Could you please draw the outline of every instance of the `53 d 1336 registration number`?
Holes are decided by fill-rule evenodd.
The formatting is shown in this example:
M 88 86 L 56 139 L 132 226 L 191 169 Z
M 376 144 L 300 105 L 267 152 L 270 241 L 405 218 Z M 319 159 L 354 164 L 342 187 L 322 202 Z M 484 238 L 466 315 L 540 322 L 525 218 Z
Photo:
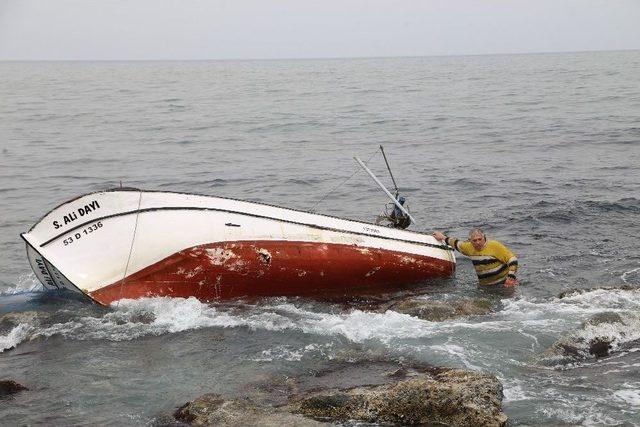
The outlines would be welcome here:
M 80 231 L 74 234 L 69 236 L 63 240 L 64 247 L 78 240 L 80 240 L 83 236 L 87 236 L 95 232 L 103 227 L 103 223 L 99 221 L 93 224 L 92 224 Z

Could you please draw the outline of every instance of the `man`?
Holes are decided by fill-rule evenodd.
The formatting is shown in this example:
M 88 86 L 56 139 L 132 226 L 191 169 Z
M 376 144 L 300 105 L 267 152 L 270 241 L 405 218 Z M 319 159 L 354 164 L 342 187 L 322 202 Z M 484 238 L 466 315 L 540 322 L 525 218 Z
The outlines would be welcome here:
M 492 240 L 486 240 L 486 236 L 481 229 L 474 229 L 469 232 L 469 241 L 461 241 L 455 238 L 447 236 L 440 232 L 435 232 L 432 234 L 435 239 L 448 245 L 470 258 L 472 261 L 481 286 L 492 286 L 503 285 L 506 287 L 513 287 L 519 284 L 515 274 L 519 265 L 516 256 L 508 249 L 499 242 Z

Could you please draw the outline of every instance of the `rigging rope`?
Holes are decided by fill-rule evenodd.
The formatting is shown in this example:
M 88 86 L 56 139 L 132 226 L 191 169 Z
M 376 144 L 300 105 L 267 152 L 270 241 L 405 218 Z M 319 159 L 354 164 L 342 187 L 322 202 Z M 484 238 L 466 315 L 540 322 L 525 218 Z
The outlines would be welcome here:
M 309 211 L 315 214 L 315 210 L 318 205 L 325 200 L 327 196 L 342 186 L 354 176 L 357 174 L 360 169 L 359 167 L 356 167 L 353 173 L 343 181 L 333 188 L 326 193 L 320 200 L 315 203 Z M 369 157 L 364 163 L 366 164 L 370 162 L 376 154 L 378 154 L 379 150 L 377 148 Z
M 122 298 L 123 288 L 124 282 L 127 275 L 129 265 L 131 257 L 136 235 L 138 225 L 138 221 L 140 210 L 142 194 L 142 191 L 140 191 L 139 196 L 138 205 L 135 222 L 133 234 L 129 252 L 122 280 L 121 279 L 120 294 L 118 300 L 116 304 L 116 308 L 119 308 L 119 303 Z

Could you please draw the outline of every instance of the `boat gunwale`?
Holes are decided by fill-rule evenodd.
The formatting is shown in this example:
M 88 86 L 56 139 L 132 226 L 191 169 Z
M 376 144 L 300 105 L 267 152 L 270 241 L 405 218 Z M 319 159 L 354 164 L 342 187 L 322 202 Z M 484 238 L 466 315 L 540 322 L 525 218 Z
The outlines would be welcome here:
M 67 230 L 40 244 L 39 247 L 43 247 L 64 235 L 83 226 L 101 220 L 115 217 L 154 211 L 169 210 L 187 210 L 210 211 L 224 212 L 261 218 L 282 222 L 306 226 L 323 230 L 359 235 L 409 243 L 436 248 L 446 251 L 453 251 L 453 249 L 446 245 L 440 245 L 372 234 L 307 223 L 288 220 L 263 215 L 259 215 L 246 212 L 238 212 L 225 209 L 198 207 L 156 207 L 123 212 L 107 215 L 87 221 Z M 115 188 L 88 193 L 69 200 L 60 204 L 48 212 L 31 227 L 27 233 L 30 233 L 45 218 L 54 211 L 65 205 L 87 196 L 101 193 L 123 191 L 135 191 L 143 193 L 178 194 L 192 196 L 211 198 L 215 198 L 243 203 L 250 203 L 295 212 L 321 216 L 366 225 L 380 226 L 375 224 L 362 221 L 348 219 L 335 216 L 289 208 L 258 202 L 249 201 L 226 197 L 212 196 L 194 193 L 164 191 L 148 190 L 144 190 L 128 187 L 124 188 Z M 422 236 L 430 236 L 430 234 L 417 231 L 407 231 Z

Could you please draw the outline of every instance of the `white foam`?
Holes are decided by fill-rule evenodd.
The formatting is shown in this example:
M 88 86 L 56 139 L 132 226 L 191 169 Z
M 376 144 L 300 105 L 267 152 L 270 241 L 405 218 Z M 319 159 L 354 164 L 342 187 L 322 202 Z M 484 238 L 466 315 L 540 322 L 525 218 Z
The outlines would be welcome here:
M 615 399 L 622 402 L 635 408 L 640 408 L 640 384 L 631 385 L 629 384 L 624 384 L 627 388 L 619 390 L 612 392 Z
M 529 328 L 534 326 L 536 330 L 543 330 L 554 333 L 561 333 L 576 327 L 582 322 L 596 314 L 604 312 L 615 312 L 622 315 L 640 311 L 640 292 L 631 290 L 613 289 L 599 289 L 591 291 L 579 293 L 562 298 L 555 298 L 548 300 L 524 299 L 502 300 L 503 310 L 493 315 L 494 321 L 503 322 L 509 322 Z M 499 325 L 492 325 L 491 321 L 478 323 L 478 326 L 489 329 L 500 327 Z
M 48 337 L 54 335 L 61 335 L 68 338 L 84 340 L 89 339 L 102 339 L 115 341 L 130 340 L 149 335 L 158 335 L 214 326 L 225 327 L 232 327 L 241 325 L 242 321 L 205 304 L 192 297 L 187 299 L 162 297 L 160 298 L 145 298 L 134 300 L 122 300 L 112 305 L 113 311 L 101 317 L 81 317 L 65 323 L 58 323 L 38 331 L 34 336 Z
M 375 339 L 387 343 L 392 339 L 415 338 L 429 336 L 433 333 L 430 323 L 405 314 L 389 311 L 385 313 L 372 313 L 355 310 L 345 314 L 325 314 L 320 318 L 311 318 L 301 319 L 299 326 L 303 332 L 321 335 L 341 335 L 354 342 L 361 343 L 368 340 Z
M 526 393 L 523 387 L 520 383 L 516 383 L 512 385 L 505 384 L 503 388 L 504 402 L 510 402 L 528 400 L 529 398 Z M 501 379 L 503 382 L 504 384 L 504 379 Z
M 636 310 L 640 309 L 640 290 L 610 289 L 597 289 L 586 292 L 573 294 L 561 299 L 556 299 L 551 302 L 555 303 L 572 305 L 575 307 L 584 310 L 592 309 L 607 310 Z
M 307 310 L 287 302 L 249 306 L 249 310 L 240 311 L 227 308 L 206 305 L 193 298 L 145 298 L 136 300 L 123 300 L 113 305 L 114 311 L 100 318 L 81 318 L 63 325 L 54 325 L 41 334 L 46 335 L 57 333 L 78 338 L 97 338 L 118 340 L 135 338 L 143 335 L 169 333 L 206 327 L 247 327 L 252 329 L 274 331 L 295 330 L 310 334 L 326 336 L 342 336 L 353 342 L 360 343 L 370 340 L 378 340 L 386 344 L 403 339 L 414 339 L 443 334 L 462 329 L 504 330 L 506 324 L 549 329 L 567 328 L 566 313 L 573 313 L 575 318 L 585 318 L 590 314 L 603 311 L 600 306 L 586 309 L 573 303 L 566 303 L 561 300 L 535 302 L 523 300 L 505 301 L 506 313 L 499 313 L 483 322 L 464 320 L 434 323 L 392 311 L 381 313 L 353 310 L 348 312 L 330 313 Z M 633 340 L 637 336 L 630 331 L 606 330 L 612 325 L 606 324 L 598 328 L 588 329 L 586 333 L 615 335 L 618 342 Z M 151 319 L 147 324 L 135 320 L 145 316 Z M 530 308 L 533 314 L 522 313 Z
M 59 335 L 72 339 L 132 340 L 147 335 L 157 335 L 209 327 L 235 328 L 244 327 L 256 330 L 282 331 L 287 330 L 322 336 L 340 336 L 357 343 L 375 340 L 387 345 L 401 345 L 403 340 L 414 340 L 427 337 L 441 338 L 465 329 L 492 331 L 517 330 L 532 340 L 530 330 L 563 331 L 574 329 L 571 322 L 577 324 L 593 313 L 602 311 L 603 307 L 621 304 L 624 297 L 633 304 L 640 304 L 638 293 L 619 291 L 608 291 L 613 297 L 596 291 L 568 298 L 548 301 L 524 300 L 504 300 L 505 311 L 485 316 L 479 323 L 477 318 L 436 322 L 431 322 L 392 311 L 382 313 L 353 310 L 345 312 L 317 312 L 314 308 L 306 309 L 282 299 L 256 305 L 228 306 L 211 306 L 203 303 L 194 298 L 171 298 L 165 297 L 122 300 L 112 305 L 112 311 L 100 317 L 92 316 L 77 317 L 67 322 L 44 327 L 37 327 L 31 338 Z M 640 338 L 640 321 L 635 317 L 626 326 L 619 324 L 606 324 L 585 329 L 585 338 L 605 335 L 614 337 L 614 345 Z M 473 357 L 459 352 L 452 346 L 446 345 L 438 351 L 446 352 L 457 358 L 471 368 Z
M 640 267 L 633 269 L 625 272 L 620 276 L 621 280 L 626 284 L 628 284 L 628 282 L 629 276 L 640 271 Z
M 436 324 L 392 311 L 384 313 L 373 313 L 356 310 L 339 314 L 308 311 L 289 303 L 249 306 L 249 310 L 209 306 L 192 297 L 185 299 L 179 298 L 158 297 L 132 300 L 123 300 L 112 305 L 113 310 L 101 317 L 87 316 L 75 318 L 67 322 L 37 328 L 30 338 L 60 335 L 66 338 L 83 340 L 92 339 L 102 339 L 116 341 L 131 340 L 148 335 L 158 335 L 208 327 L 246 327 L 251 329 L 275 331 L 292 330 L 310 334 L 328 336 L 342 336 L 353 342 L 361 343 L 368 340 L 377 340 L 387 343 L 391 340 L 404 339 L 413 339 L 439 333 Z
M 594 325 L 589 324 L 572 334 L 588 343 L 595 339 L 605 339 L 609 342 L 614 350 L 622 344 L 635 341 L 640 340 L 640 316 L 630 313 L 620 315 L 622 322 L 605 322 Z
M 257 362 L 271 362 L 276 360 L 299 361 L 310 354 L 314 354 L 318 353 L 323 356 L 327 356 L 327 352 L 333 348 L 333 344 L 329 343 L 324 345 L 314 344 L 310 344 L 298 349 L 294 349 L 289 346 L 284 345 L 280 345 L 273 348 L 262 351 L 259 356 L 248 359 Z
M 429 348 L 434 351 L 444 353 L 453 356 L 462 362 L 466 368 L 477 370 L 482 370 L 482 368 L 472 363 L 469 359 L 468 353 L 469 349 L 455 344 L 451 344 L 452 340 L 453 339 L 449 339 L 446 344 L 442 345 L 434 345 Z
M 292 329 L 311 334 L 329 336 L 343 336 L 351 341 L 359 343 L 373 339 L 387 342 L 392 339 L 414 338 L 428 336 L 434 334 L 434 323 L 422 320 L 408 315 L 390 311 L 383 313 L 366 312 L 359 310 L 354 310 L 344 313 L 325 313 L 305 310 L 290 303 L 260 306 L 253 307 L 261 311 L 245 319 L 248 325 L 256 328 L 273 330 Z M 276 325 L 270 317 L 275 315 L 278 322 Z
M 43 286 L 37 278 L 33 272 L 29 273 L 23 274 L 18 277 L 16 281 L 15 286 L 11 287 L 0 292 L 0 295 L 13 295 L 28 292 L 42 292 L 45 290 Z
M 7 335 L 0 335 L 0 353 L 17 346 L 17 345 L 26 340 L 29 336 L 33 329 L 32 325 L 24 324 L 19 324 L 12 329 Z
M 578 424 L 584 420 L 584 416 L 581 409 L 576 409 L 557 407 L 542 407 L 539 411 L 547 417 L 554 418 L 558 418 L 565 422 L 569 423 Z
M 548 417 L 557 418 L 566 423 L 588 426 L 621 425 L 618 421 L 603 413 L 597 405 L 586 407 L 573 402 L 564 401 L 562 406 L 551 406 L 542 408 L 538 411 Z

